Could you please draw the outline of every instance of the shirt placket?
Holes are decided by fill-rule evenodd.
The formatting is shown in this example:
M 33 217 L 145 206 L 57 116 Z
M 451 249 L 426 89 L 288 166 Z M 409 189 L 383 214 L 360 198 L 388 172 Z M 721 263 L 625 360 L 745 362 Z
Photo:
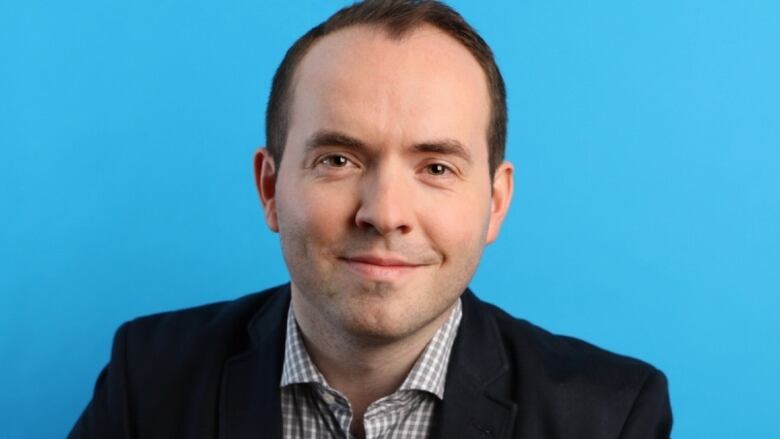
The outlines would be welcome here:
M 346 398 L 333 389 L 319 385 L 318 390 L 321 400 L 326 409 L 330 412 L 333 417 L 336 424 L 337 430 L 340 434 L 338 436 L 349 439 L 351 436 L 349 428 L 351 424 L 353 416 L 352 410 L 350 405 Z

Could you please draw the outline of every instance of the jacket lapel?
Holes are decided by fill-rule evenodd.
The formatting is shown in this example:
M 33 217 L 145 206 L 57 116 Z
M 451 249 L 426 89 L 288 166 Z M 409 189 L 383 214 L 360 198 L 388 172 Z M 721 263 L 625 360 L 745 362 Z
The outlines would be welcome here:
M 462 296 L 463 316 L 453 348 L 445 386 L 444 399 L 436 408 L 433 434 L 434 438 L 504 438 L 511 437 L 517 411 L 516 404 L 489 393 L 487 386 L 507 372 L 508 366 L 503 345 L 499 336 L 496 324 L 482 308 L 484 306 L 469 289 Z M 224 439 L 256 438 L 259 431 L 263 437 L 282 438 L 282 424 L 279 386 L 283 366 L 285 323 L 290 300 L 289 283 L 274 292 L 268 303 L 257 312 L 247 326 L 252 344 L 248 350 L 228 360 L 223 373 L 219 411 L 219 438 Z
M 236 439 L 261 437 L 282 438 L 282 424 L 279 387 L 283 365 L 286 317 L 290 299 L 289 284 L 278 288 L 269 300 L 253 317 L 247 326 L 251 343 L 249 350 L 227 360 L 223 371 L 219 413 L 219 438 L 224 439 Z
M 462 296 L 463 315 L 450 359 L 445 387 L 444 398 L 436 408 L 433 434 L 434 438 L 506 438 L 511 437 L 518 406 L 512 402 L 490 394 L 486 387 L 509 370 L 503 345 L 495 321 L 482 309 L 485 305 L 478 300 L 469 289 Z

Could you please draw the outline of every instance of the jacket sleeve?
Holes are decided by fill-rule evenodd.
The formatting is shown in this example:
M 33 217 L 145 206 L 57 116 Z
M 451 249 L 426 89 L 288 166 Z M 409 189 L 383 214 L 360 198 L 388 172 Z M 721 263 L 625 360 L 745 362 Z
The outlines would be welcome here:
M 619 439 L 666 439 L 670 438 L 672 423 L 672 414 L 669 400 L 667 380 L 662 372 L 655 370 L 648 375 L 634 402 L 632 408 L 624 424 Z
M 111 358 L 109 364 L 102 370 L 97 379 L 92 399 L 79 418 L 68 436 L 68 439 L 106 438 L 118 438 L 129 439 L 133 437 L 129 428 L 129 410 L 126 380 L 127 362 L 127 332 L 128 322 L 119 327 L 114 337 Z

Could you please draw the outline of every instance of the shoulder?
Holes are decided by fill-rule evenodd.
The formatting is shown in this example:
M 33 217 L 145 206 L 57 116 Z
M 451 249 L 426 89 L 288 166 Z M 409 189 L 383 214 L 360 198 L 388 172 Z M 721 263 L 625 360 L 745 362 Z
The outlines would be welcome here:
M 275 292 L 281 290 L 283 285 L 240 297 L 233 300 L 217 302 L 142 316 L 133 319 L 128 324 L 137 335 L 151 335 L 156 336 L 179 333 L 182 329 L 188 331 L 195 330 L 219 330 L 223 328 L 246 325 L 248 321 L 265 303 L 269 301 Z
M 508 353 L 524 363 L 526 367 L 533 367 L 549 374 L 551 379 L 556 378 L 565 379 L 571 375 L 600 377 L 611 376 L 617 378 L 631 379 L 630 375 L 642 376 L 655 371 L 654 367 L 644 361 L 610 351 L 575 337 L 555 334 L 526 320 L 515 317 L 494 305 L 482 302 L 482 309 L 492 317 L 496 324 L 497 331 Z
M 492 390 L 503 397 L 530 408 L 539 419 L 555 419 L 556 428 L 573 429 L 564 431 L 563 437 L 580 437 L 574 431 L 624 431 L 646 422 L 660 424 L 666 430 L 671 424 L 671 418 L 666 377 L 661 371 L 644 361 L 610 351 L 574 337 L 554 334 L 525 320 L 514 317 L 496 306 L 477 300 L 475 308 L 491 322 L 506 364 L 504 376 L 492 383 Z
M 115 337 L 114 348 L 123 347 L 125 356 L 138 362 L 153 361 L 160 365 L 162 358 L 172 363 L 178 360 L 183 362 L 190 361 L 195 357 L 212 358 L 219 361 L 238 352 L 247 346 L 249 335 L 246 329 L 254 317 L 255 319 L 278 293 L 284 293 L 286 286 L 279 286 L 232 300 L 213 303 L 177 310 L 153 314 L 139 317 L 125 323 L 119 329 Z

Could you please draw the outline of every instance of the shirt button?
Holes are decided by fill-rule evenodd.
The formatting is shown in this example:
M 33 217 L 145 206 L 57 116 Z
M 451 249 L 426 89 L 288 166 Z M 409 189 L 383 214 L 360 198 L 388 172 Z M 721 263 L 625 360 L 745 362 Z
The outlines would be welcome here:
M 334 403 L 335 399 L 330 393 L 326 392 L 325 391 L 322 395 L 323 399 L 328 405 L 332 405 Z

